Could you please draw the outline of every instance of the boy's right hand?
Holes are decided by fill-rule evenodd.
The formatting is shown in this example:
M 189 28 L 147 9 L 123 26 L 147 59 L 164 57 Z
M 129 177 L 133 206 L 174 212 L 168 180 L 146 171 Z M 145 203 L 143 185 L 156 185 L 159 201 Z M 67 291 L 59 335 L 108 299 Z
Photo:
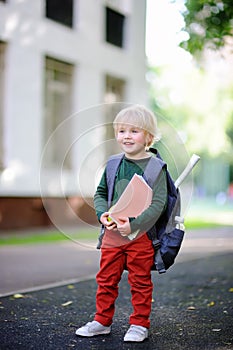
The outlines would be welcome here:
M 116 230 L 117 226 L 115 222 L 111 221 L 108 220 L 109 214 L 109 212 L 106 212 L 102 214 L 100 218 L 101 223 L 109 230 Z

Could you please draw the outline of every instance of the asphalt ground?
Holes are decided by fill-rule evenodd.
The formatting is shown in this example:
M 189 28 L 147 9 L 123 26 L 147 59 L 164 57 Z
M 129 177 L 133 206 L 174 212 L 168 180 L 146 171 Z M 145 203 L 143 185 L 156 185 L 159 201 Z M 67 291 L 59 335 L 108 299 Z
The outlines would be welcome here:
M 91 338 L 83 338 L 75 336 L 75 329 L 92 320 L 95 310 L 95 299 L 96 285 L 94 277 L 89 279 L 70 284 L 63 280 L 64 285 L 58 287 L 43 289 L 46 285 L 37 286 L 38 291 L 30 291 L 25 280 L 25 290 L 29 291 L 22 294 L 8 295 L 0 299 L 0 349 L 69 349 L 73 348 L 86 350 L 91 349 L 159 349 L 163 350 L 178 349 L 188 349 L 192 350 L 207 349 L 233 349 L 233 231 L 233 227 L 227 228 L 192 232 L 185 240 L 176 263 L 166 274 L 160 275 L 153 271 L 154 293 L 152 303 L 151 324 L 149 339 L 141 343 L 123 343 L 123 337 L 128 328 L 128 318 L 131 312 L 130 292 L 127 280 L 127 272 L 124 273 L 120 285 L 112 331 L 110 335 Z M 38 270 L 38 277 L 45 272 Z M 91 268 L 85 273 L 95 271 Z M 84 260 L 82 255 L 80 263 Z M 86 258 L 89 253 L 85 252 Z M 27 259 L 29 270 L 30 265 Z

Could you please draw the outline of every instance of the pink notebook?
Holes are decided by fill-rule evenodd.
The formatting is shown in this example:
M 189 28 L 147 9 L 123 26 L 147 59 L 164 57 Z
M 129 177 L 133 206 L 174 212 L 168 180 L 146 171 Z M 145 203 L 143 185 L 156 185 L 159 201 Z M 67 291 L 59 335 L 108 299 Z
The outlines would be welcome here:
M 143 177 L 135 173 L 120 197 L 115 205 L 109 210 L 110 214 L 109 216 L 114 222 L 119 223 L 119 217 L 136 217 L 141 214 L 144 210 L 148 208 L 151 203 L 152 199 L 153 192 L 150 186 L 146 182 Z

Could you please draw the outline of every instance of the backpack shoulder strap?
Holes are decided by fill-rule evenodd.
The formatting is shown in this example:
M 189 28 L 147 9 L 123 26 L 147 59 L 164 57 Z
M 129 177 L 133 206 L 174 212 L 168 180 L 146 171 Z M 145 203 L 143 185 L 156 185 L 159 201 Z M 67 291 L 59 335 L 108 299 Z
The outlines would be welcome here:
M 123 153 L 119 153 L 121 154 L 114 155 L 109 158 L 106 165 L 106 177 L 108 189 L 108 205 L 110 208 L 112 199 L 113 194 L 115 179 L 117 172 L 117 171 L 124 156 L 124 154 Z
M 143 174 L 143 178 L 144 178 L 152 189 L 161 172 L 164 167 L 166 168 L 166 163 L 163 162 L 160 158 L 152 156 L 149 161 L 147 165 Z
M 114 188 L 115 179 L 117 172 L 117 171 L 124 156 L 124 153 L 119 153 L 121 154 L 114 155 L 109 158 L 106 165 L 106 177 L 108 189 L 108 205 L 110 208 L 112 199 Z M 162 161 L 158 153 L 156 157 L 152 156 L 149 161 L 143 174 L 143 177 L 152 189 L 161 172 L 164 167 L 166 167 L 166 163 Z

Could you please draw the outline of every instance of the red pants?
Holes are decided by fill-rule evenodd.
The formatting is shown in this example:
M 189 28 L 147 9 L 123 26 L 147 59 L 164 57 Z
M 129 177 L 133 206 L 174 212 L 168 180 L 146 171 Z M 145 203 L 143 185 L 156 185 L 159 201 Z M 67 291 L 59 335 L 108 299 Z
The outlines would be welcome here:
M 153 263 L 154 251 L 151 240 L 147 236 L 147 234 L 143 234 L 141 237 L 136 239 L 131 242 L 121 246 L 106 248 L 101 248 L 101 254 L 100 269 L 96 277 L 98 287 L 96 297 L 96 309 L 95 320 L 106 326 L 111 325 L 115 308 L 115 301 L 118 295 L 118 284 L 121 280 L 121 276 L 126 265 L 128 270 L 128 281 L 131 288 L 133 312 L 130 317 L 130 324 L 143 326 L 149 328 L 150 324 L 149 315 L 150 317 L 151 308 L 153 285 L 151 279 L 151 267 Z

